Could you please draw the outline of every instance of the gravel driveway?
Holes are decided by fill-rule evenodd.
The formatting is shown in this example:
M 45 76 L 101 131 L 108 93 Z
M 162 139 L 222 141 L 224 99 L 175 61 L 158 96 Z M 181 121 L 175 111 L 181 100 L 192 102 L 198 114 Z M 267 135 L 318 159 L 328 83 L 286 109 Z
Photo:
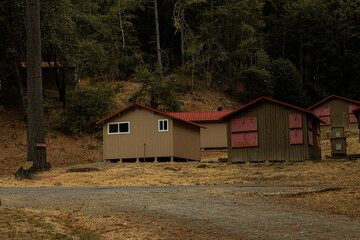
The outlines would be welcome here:
M 127 212 L 151 215 L 155 221 L 161 219 L 165 225 L 168 219 L 179 219 L 187 224 L 193 230 L 209 231 L 210 238 L 217 239 L 221 236 L 230 239 L 244 238 L 249 239 L 360 239 L 360 222 L 344 216 L 329 214 L 321 212 L 316 212 L 287 205 L 276 200 L 253 196 L 248 193 L 273 191 L 292 188 L 288 186 L 271 187 L 267 186 L 168 186 L 164 187 L 121 187 L 57 188 L 0 188 L 0 198 L 4 207 L 64 208 L 89 214 L 108 214 L 113 216 Z

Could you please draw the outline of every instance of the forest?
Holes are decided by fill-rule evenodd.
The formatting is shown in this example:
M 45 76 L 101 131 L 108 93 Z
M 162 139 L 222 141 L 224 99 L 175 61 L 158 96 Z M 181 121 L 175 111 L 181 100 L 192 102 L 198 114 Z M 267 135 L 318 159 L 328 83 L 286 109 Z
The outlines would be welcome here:
M 51 69 L 55 77 L 61 101 L 66 105 L 66 97 L 79 79 L 96 79 L 97 83 L 121 80 L 142 82 L 144 87 L 129 100 L 142 102 L 152 107 L 170 110 L 179 110 L 175 97 L 171 93 L 175 91 L 192 91 L 194 87 L 201 85 L 225 92 L 244 102 L 249 101 L 261 96 L 267 96 L 303 107 L 307 107 L 332 93 L 360 101 L 360 0 L 95 0 L 40 0 L 42 58 L 45 63 L 55 62 Z M 0 33 L 2 37 L 0 44 L 0 104 L 4 104 L 4 96 L 15 95 L 19 103 L 25 102 L 26 83 L 21 80 L 20 71 L 22 67 L 21 63 L 26 61 L 25 4 L 23 0 L 0 0 Z M 65 78 L 59 69 L 66 69 L 67 65 L 74 67 L 74 75 L 70 80 Z

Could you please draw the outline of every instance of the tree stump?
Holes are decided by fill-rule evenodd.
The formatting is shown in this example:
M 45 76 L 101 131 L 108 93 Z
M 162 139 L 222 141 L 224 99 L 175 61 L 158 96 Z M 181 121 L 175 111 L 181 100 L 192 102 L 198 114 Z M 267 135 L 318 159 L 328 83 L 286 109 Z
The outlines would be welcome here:
M 30 161 L 27 161 L 24 165 L 19 168 L 15 173 L 15 178 L 18 179 L 26 179 L 30 178 L 32 173 L 35 171 L 34 166 L 34 162 Z

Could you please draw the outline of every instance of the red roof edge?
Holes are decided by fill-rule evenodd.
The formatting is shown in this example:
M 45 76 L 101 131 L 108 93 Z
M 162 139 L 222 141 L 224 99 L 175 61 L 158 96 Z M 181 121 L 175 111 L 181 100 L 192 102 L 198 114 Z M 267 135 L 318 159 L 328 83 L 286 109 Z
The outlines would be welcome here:
M 332 98 L 338 98 L 343 100 L 348 101 L 355 103 L 360 104 L 360 102 L 355 100 L 350 99 L 343 97 L 335 95 L 332 95 L 328 97 L 309 107 L 308 110 L 309 110 Z
M 160 111 L 146 106 L 138 103 L 132 103 L 132 104 L 110 115 L 96 122 L 96 124 L 101 124 L 105 122 L 107 120 L 117 115 L 122 112 L 126 111 L 126 110 L 136 106 L 147 109 L 149 110 L 169 117 L 186 123 L 194 126 L 202 128 L 207 128 L 203 126 L 186 120 L 184 119 L 172 116 L 171 115 Z
M 263 96 L 249 103 L 248 103 L 237 109 L 236 109 L 222 117 L 221 119 L 227 118 L 229 116 L 253 104 L 262 100 L 266 100 L 280 104 L 285 106 L 299 110 L 312 115 L 316 118 L 323 123 L 324 123 L 321 119 L 314 114 L 310 110 L 304 109 L 300 107 L 295 106 L 284 102 L 267 97 Z
M 220 121 L 220 120 L 224 114 L 225 115 L 231 112 L 233 110 L 224 110 L 220 111 L 214 111 L 194 112 L 174 112 L 168 113 L 172 116 L 179 117 L 192 122 L 205 122 Z

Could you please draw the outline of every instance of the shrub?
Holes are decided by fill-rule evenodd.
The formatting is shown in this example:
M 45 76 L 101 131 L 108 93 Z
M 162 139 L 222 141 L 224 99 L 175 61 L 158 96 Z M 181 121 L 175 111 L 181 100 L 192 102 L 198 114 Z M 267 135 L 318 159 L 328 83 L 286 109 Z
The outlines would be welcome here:
M 201 164 L 196 167 L 198 168 L 206 168 L 208 166 L 205 164 Z
M 169 81 L 163 82 L 159 73 L 150 71 L 145 68 L 137 68 L 136 73 L 136 79 L 142 83 L 142 87 L 131 97 L 129 99 L 130 102 L 136 102 L 141 103 L 150 107 L 156 109 L 166 112 L 172 112 L 181 110 L 181 105 L 176 96 L 173 90 L 174 88 L 173 81 Z
M 87 86 L 83 86 L 76 88 L 67 95 L 67 105 L 65 109 L 62 114 L 62 125 L 65 132 L 70 134 L 77 135 L 84 132 L 91 133 L 96 130 L 96 122 L 106 116 L 113 112 L 115 105 L 113 99 L 115 96 L 117 88 L 111 85 L 107 84 L 99 84 L 93 87 Z

